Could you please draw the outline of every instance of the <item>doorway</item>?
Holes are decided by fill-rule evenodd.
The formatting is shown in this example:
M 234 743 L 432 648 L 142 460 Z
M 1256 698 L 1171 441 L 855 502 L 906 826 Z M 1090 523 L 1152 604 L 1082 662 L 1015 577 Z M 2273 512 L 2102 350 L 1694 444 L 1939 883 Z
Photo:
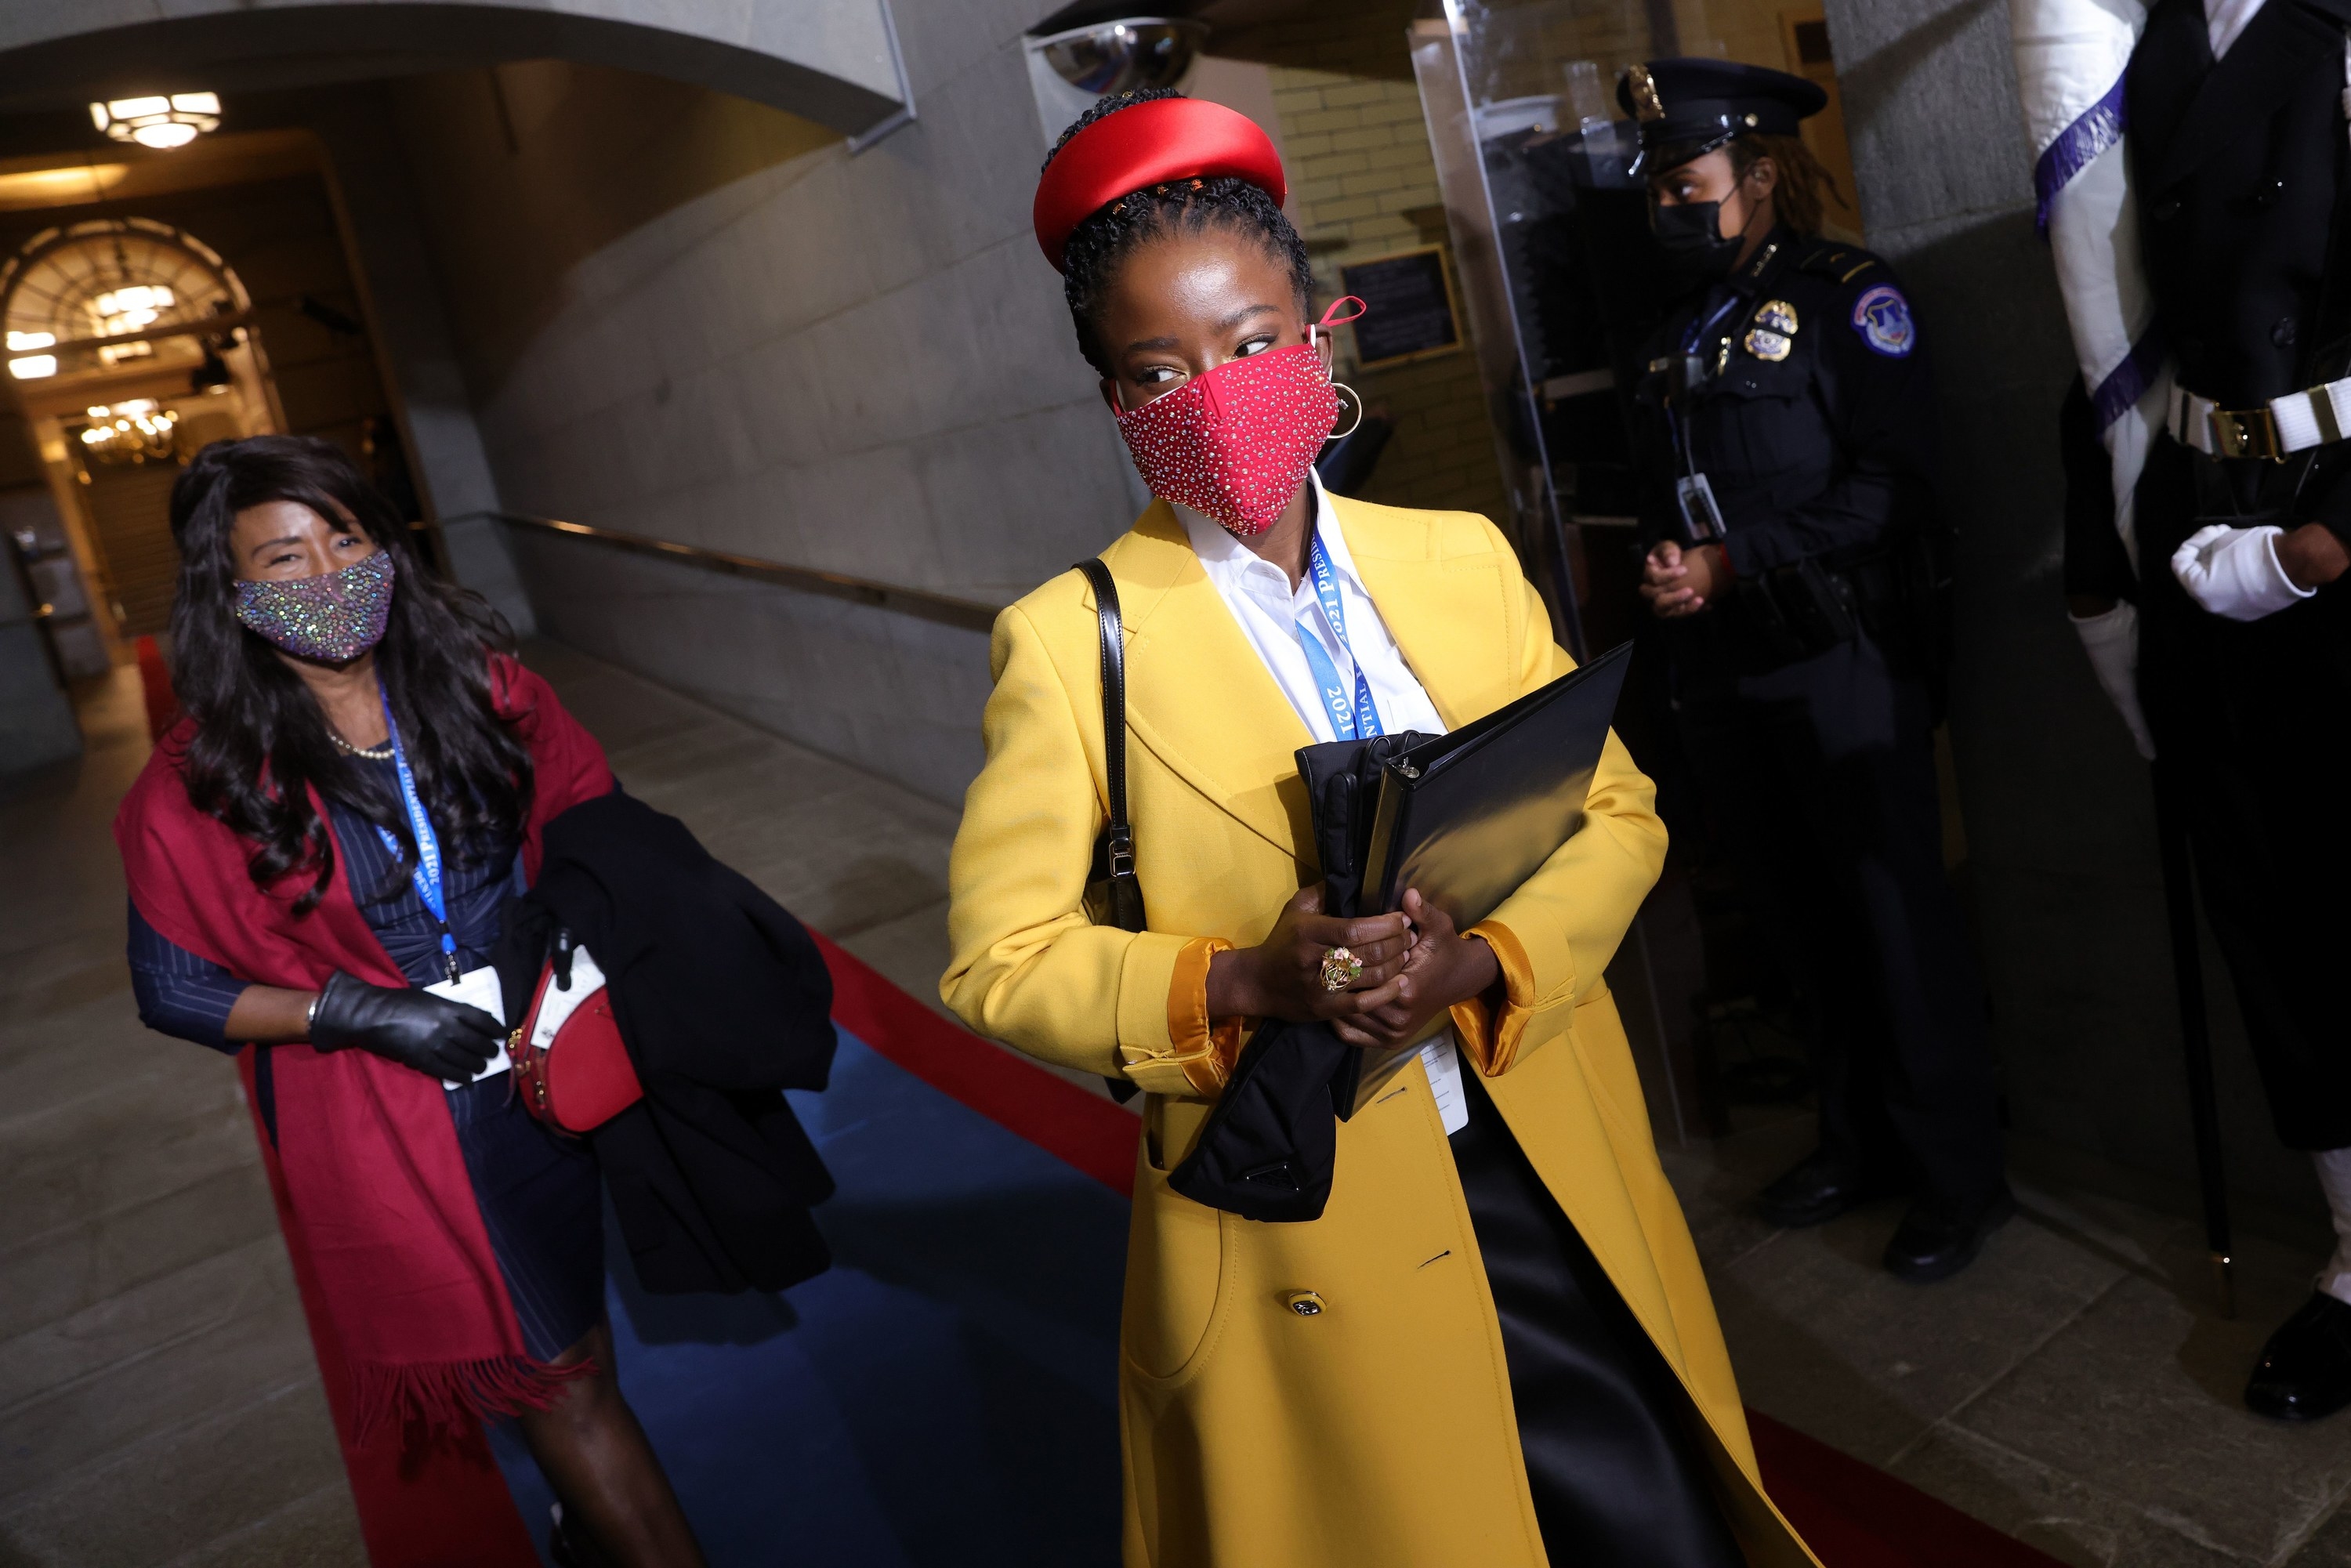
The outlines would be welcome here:
M 212 138 L 195 147 L 114 169 L 32 169 L 40 159 L 11 159 L 0 171 L 0 321 L 14 432 L 0 429 L 0 505 L 27 578 L 41 577 L 52 659 L 68 676 L 93 676 L 134 662 L 146 637 L 163 659 L 179 559 L 169 531 L 169 495 L 184 465 L 208 442 L 272 433 L 321 435 L 346 447 L 419 526 L 422 513 L 322 151 L 306 131 L 278 131 Z M 50 204 L 7 212 L 16 191 L 47 193 Z

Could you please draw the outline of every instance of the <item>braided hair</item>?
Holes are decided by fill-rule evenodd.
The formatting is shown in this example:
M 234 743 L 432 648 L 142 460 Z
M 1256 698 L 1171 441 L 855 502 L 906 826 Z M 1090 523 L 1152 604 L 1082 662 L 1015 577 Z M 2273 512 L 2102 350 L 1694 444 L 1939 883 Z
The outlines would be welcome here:
M 1850 213 L 1850 207 L 1834 176 L 1805 142 L 1797 137 L 1751 133 L 1736 138 L 1727 146 L 1734 176 L 1742 179 L 1757 162 L 1770 157 L 1780 175 L 1774 193 L 1775 215 L 1796 234 L 1815 238 L 1821 234 L 1824 213 L 1823 193 Z
M 1080 351 L 1099 373 L 1109 378 L 1114 371 L 1097 330 L 1097 317 L 1121 267 L 1133 253 L 1149 242 L 1180 233 L 1199 233 L 1213 225 L 1258 239 L 1268 256 L 1289 267 L 1301 314 L 1308 308 L 1313 287 L 1306 246 L 1287 215 L 1267 192 L 1238 177 L 1217 176 L 1176 180 L 1140 189 L 1111 202 L 1081 221 L 1070 235 L 1063 250 L 1064 287 Z M 1060 135 L 1045 166 L 1080 132 L 1110 115 L 1142 103 L 1186 96 L 1167 89 L 1149 89 L 1102 98 Z

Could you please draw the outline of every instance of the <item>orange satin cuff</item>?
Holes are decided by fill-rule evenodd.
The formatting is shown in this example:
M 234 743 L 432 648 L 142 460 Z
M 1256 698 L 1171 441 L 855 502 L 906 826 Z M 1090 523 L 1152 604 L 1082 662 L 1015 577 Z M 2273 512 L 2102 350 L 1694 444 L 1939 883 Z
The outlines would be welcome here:
M 1483 938 L 1496 956 L 1501 973 L 1502 1001 L 1499 1010 L 1490 1006 L 1492 989 L 1453 1006 L 1449 1011 L 1461 1046 L 1483 1077 L 1499 1077 L 1514 1064 L 1530 1018 L 1534 992 L 1532 969 L 1522 946 L 1507 925 L 1489 919 L 1472 927 L 1464 935 Z
M 1245 1020 L 1238 1017 L 1212 1020 L 1207 1012 L 1207 985 L 1213 955 L 1231 948 L 1233 944 L 1217 937 L 1200 937 L 1187 944 L 1177 955 L 1170 981 L 1167 1012 L 1171 1054 L 1166 1061 L 1181 1068 L 1195 1092 L 1206 1099 L 1219 1094 L 1238 1056 L 1245 1035 Z

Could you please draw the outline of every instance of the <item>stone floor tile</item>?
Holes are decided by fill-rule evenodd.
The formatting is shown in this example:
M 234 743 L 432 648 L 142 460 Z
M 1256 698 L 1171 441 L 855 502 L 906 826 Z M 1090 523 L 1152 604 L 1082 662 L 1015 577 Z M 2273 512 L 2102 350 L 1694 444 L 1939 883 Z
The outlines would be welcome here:
M 2139 1509 L 2095 1487 L 1961 1430 L 1938 1427 L 1909 1449 L 1890 1471 L 1904 1480 L 2022 1542 L 2078 1568 L 2221 1568 L 2246 1561 L 2213 1549 L 2148 1516 Z
M 367 1554 L 348 1486 L 338 1484 L 322 1488 L 163 1564 L 162 1568 L 367 1568 Z
M 1660 1159 L 1682 1203 L 1700 1256 L 1709 1271 L 1727 1268 L 1778 1234 L 1778 1228 L 1755 1213 L 1755 1199 L 1761 1187 L 1809 1153 L 1815 1140 L 1814 1121 L 1808 1113 L 1775 1116 L 1740 1129 L 1728 1137 L 1677 1149 L 1660 1148 Z
M 1931 1425 L 1999 1379 L 2121 1277 L 2118 1268 L 2027 1220 L 2012 1221 L 1991 1237 L 1975 1265 L 1956 1278 L 1926 1288 L 1899 1281 L 1883 1270 L 1879 1257 L 1904 1206 L 1886 1200 L 1808 1230 L 1783 1233 L 1709 1276 L 1744 1394 L 1757 1407 L 1868 1462 L 1883 1466 Z
M 265 1176 L 257 1165 L 220 1173 L 161 1197 L 82 1221 L 0 1256 L 0 1274 L 8 1287 L 0 1292 L 0 1337 L 13 1337 L 80 1311 L 126 1290 L 277 1232 L 277 1222 Z
M 0 1509 L 15 1497 L 49 1486 L 79 1469 L 160 1436 L 167 1437 L 222 1410 L 237 1408 L 269 1392 L 304 1386 L 317 1392 L 321 1384 L 298 1301 L 288 1276 L 283 1289 L 270 1290 L 266 1273 L 259 1283 L 211 1306 L 185 1337 L 122 1361 L 0 1413 Z
M 97 1092 L 42 1117 L 11 1117 L 0 1134 L 0 1186 L 10 1197 L 0 1207 L 0 1256 L 78 1221 L 152 1200 L 224 1172 L 258 1165 L 260 1149 L 232 1066 L 224 1060 L 195 1061 L 195 1048 L 183 1046 L 192 1061 L 168 1069 L 116 1077 Z M 93 1043 L 90 1057 L 110 1056 L 113 1047 Z
M 109 1367 L 179 1343 L 267 1301 L 293 1298 L 296 1286 L 281 1239 L 273 1233 L 108 1297 L 79 1312 L 0 1343 L 0 1449 L 11 1440 L 10 1413 L 32 1399 L 93 1376 Z
M 2316 1526 L 2308 1538 L 2283 1560 L 2288 1568 L 2351 1568 L 2351 1505 L 2338 1504 L 2335 1511 Z
M 2308 1288 L 2280 1267 L 2257 1268 L 2241 1278 L 2241 1317 L 2225 1322 L 2164 1285 L 2131 1273 L 1980 1398 L 1952 1417 L 1952 1425 L 2071 1477 L 2092 1479 L 2100 1490 L 2195 1538 L 2256 1562 L 2268 1562 L 2296 1541 L 2351 1488 L 2351 1448 L 2337 1430 L 2285 1427 L 2253 1416 L 2239 1403 L 2242 1382 L 2265 1335 Z
M 946 902 L 943 899 L 894 918 L 847 934 L 828 933 L 845 949 L 882 973 L 895 985 L 942 1015 L 953 1019 L 939 997 L 939 981 L 950 956 L 946 924 Z
M 266 1392 L 198 1423 L 159 1434 L 0 1506 L 0 1542 L 44 1568 L 148 1568 L 172 1561 L 308 1498 L 339 1491 L 345 1508 L 351 1505 L 324 1398 L 314 1377 L 308 1383 Z
M 118 916 L 79 930 L 67 929 L 24 950 L 0 955 L 0 1065 L 26 1048 L 55 1040 L 47 1021 L 128 990 L 129 977 L 125 962 L 123 921 Z

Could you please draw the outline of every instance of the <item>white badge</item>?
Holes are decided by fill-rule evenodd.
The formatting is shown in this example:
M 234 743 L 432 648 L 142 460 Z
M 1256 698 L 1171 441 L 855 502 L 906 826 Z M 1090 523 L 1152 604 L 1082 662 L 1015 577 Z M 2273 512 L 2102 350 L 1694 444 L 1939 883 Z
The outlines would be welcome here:
M 1707 476 L 1702 473 L 1694 473 L 1676 479 L 1677 502 L 1691 544 L 1696 545 L 1724 538 L 1726 531 L 1720 512 Z
M 501 986 L 496 969 L 486 966 L 464 974 L 456 980 L 441 982 L 423 988 L 429 993 L 479 1009 L 496 1018 L 503 1028 L 507 1021 Z M 510 1070 L 511 1063 L 502 1035 L 494 1056 L 474 1077 L 474 1082 Z M 456 1082 L 444 1081 L 444 1089 L 454 1090 L 464 1085 Z
M 1458 1051 L 1454 1035 L 1448 1030 L 1421 1046 L 1419 1052 L 1446 1135 L 1449 1136 L 1468 1125 L 1468 1111 L 1461 1078 Z
M 606 985 L 605 977 L 583 946 L 573 949 L 569 989 L 560 989 L 550 977 L 533 1025 L 531 1042 L 536 1049 L 545 1049 L 552 1044 L 556 1032 L 582 1002 Z

